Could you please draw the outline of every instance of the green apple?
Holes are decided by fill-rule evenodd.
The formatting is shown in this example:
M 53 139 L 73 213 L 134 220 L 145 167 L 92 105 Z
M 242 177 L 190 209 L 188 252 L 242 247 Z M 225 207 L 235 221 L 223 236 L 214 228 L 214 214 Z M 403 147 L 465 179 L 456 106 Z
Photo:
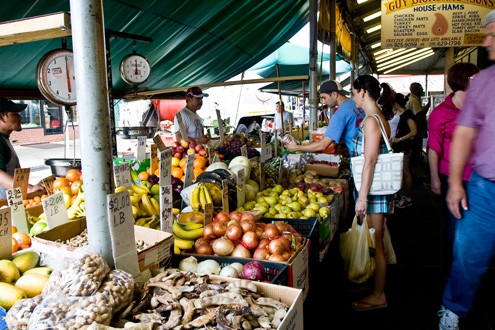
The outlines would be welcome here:
M 236 210 L 240 212 L 248 211 L 242 206 L 240 208 L 239 206 Z
M 281 194 L 276 191 L 272 190 L 269 194 L 268 196 L 269 196 L 277 197 Z
M 279 212 L 285 214 L 287 214 L 293 211 L 292 210 L 290 207 L 286 206 L 282 206 L 282 207 Z
M 143 180 L 141 181 L 142 185 L 143 185 L 149 189 L 151 189 L 152 186 L 150 182 L 146 180 Z
M 272 191 L 276 192 L 277 194 L 281 194 L 283 192 L 284 188 L 283 189 L 282 185 L 279 184 L 275 185 L 272 189 Z
M 298 202 L 304 207 L 306 207 L 309 203 L 309 198 L 305 195 L 300 197 L 299 196 Z
M 279 211 L 274 208 L 269 208 L 268 213 L 269 214 L 272 216 L 276 215 L 278 212 Z
M 32 226 L 29 232 L 29 235 L 33 236 L 37 235 L 41 233 L 46 229 L 47 225 L 47 224 L 46 220 L 39 220 Z
M 275 215 L 274 214 L 273 218 L 282 219 L 288 218 L 287 217 L 286 215 L 282 213 L 279 213 Z
M 311 217 L 315 217 L 316 215 L 316 211 L 310 208 L 307 208 L 302 211 L 302 215 L 309 218 Z
M 319 196 L 321 197 L 317 197 L 317 203 L 321 203 L 327 205 L 328 203 L 328 201 L 326 197 L 324 196 Z
M 275 207 L 273 207 L 276 211 L 280 211 L 280 210 L 283 205 L 280 203 L 277 204 L 273 206 Z

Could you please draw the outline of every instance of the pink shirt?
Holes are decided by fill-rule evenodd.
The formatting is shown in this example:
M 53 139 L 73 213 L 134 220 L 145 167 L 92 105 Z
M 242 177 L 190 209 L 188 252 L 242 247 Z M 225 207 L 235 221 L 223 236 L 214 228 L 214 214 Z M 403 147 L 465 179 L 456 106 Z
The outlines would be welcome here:
M 439 157 L 439 172 L 448 176 L 449 174 L 449 164 L 450 148 L 455 127 L 457 126 L 456 121 L 460 111 L 454 104 L 452 100 L 452 94 L 449 94 L 443 102 L 433 109 L 428 120 L 428 128 L 429 134 L 428 136 L 427 147 L 437 153 Z M 468 182 L 472 171 L 472 167 L 468 164 L 464 169 L 462 179 Z

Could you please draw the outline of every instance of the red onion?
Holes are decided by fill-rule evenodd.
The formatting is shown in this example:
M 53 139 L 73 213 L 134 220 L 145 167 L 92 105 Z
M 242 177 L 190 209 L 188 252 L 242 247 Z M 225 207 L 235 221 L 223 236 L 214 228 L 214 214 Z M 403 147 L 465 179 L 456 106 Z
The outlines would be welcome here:
M 262 281 L 265 277 L 265 271 L 264 267 L 260 262 L 256 261 L 252 261 L 245 264 L 242 271 L 242 278 L 245 279 L 258 281 Z
M 222 236 L 212 242 L 212 246 L 214 253 L 220 256 L 225 256 L 229 255 L 233 252 L 234 248 L 234 243 L 229 239 L 224 236 Z
M 245 258 L 251 258 L 251 252 L 247 249 L 241 244 L 237 244 L 231 254 L 232 257 Z

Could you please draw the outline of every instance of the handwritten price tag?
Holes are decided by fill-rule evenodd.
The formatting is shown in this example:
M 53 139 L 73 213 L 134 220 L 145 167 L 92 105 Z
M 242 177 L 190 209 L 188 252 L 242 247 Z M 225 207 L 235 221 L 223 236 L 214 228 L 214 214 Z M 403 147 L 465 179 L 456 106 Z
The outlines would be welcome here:
M 190 154 L 188 155 L 187 156 L 186 169 L 184 187 L 187 187 L 191 185 L 194 178 L 193 167 L 194 159 L 194 155 Z
M 27 198 L 27 190 L 29 179 L 30 172 L 30 168 L 19 168 L 14 170 L 14 178 L 13 187 L 20 187 L 21 189 L 23 198 Z
M 147 137 L 145 136 L 138 136 L 137 141 L 137 155 L 136 157 L 139 162 L 143 162 L 146 158 L 146 141 Z
M 160 186 L 160 211 L 161 209 L 160 218 L 160 224 L 161 230 L 172 234 L 172 225 L 173 219 L 172 210 L 173 206 L 172 191 L 172 185 L 168 184 L 169 185 Z
M 160 185 L 170 185 L 171 183 L 171 169 L 172 155 L 171 148 L 167 148 L 162 152 L 160 152 L 160 176 L 159 181 Z
M 188 135 L 187 130 L 183 122 L 182 116 L 180 112 L 179 111 L 176 115 L 177 121 L 181 135 L 182 139 L 187 141 L 189 140 L 189 136 Z
M 116 165 L 114 166 L 114 170 L 115 186 L 118 187 L 123 186 L 128 188 L 132 187 L 132 182 L 130 174 L 130 164 L 128 163 L 121 163 L 123 164 Z
M 12 232 L 11 215 L 11 211 L 10 207 L 0 209 L 0 259 L 6 259 L 10 260 L 12 257 Z
M 68 222 L 68 216 L 62 191 L 56 193 L 42 200 L 42 205 L 46 216 L 47 226 L 48 229 L 52 229 Z
M 47 177 L 46 177 L 41 180 L 41 182 L 47 192 L 48 195 L 53 195 L 54 193 L 54 182 L 56 178 L 55 175 L 51 175 Z
M 26 215 L 25 208 L 23 204 L 23 200 L 21 190 L 19 187 L 15 187 L 6 191 L 6 195 L 8 204 L 11 208 L 12 220 L 13 225 L 15 225 L 18 230 L 22 232 L 29 233 L 29 229 Z
M 166 147 L 160 135 L 157 135 L 153 137 L 153 140 L 157 146 L 158 150 L 161 152 L 163 152 L 166 148 Z

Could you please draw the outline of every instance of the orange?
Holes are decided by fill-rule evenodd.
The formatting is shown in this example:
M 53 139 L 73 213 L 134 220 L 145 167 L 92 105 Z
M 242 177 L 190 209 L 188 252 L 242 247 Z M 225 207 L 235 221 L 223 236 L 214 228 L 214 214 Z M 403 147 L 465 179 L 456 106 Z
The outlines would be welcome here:
M 12 225 L 12 233 L 16 233 L 18 230 L 16 226 L 14 225 Z
M 146 181 L 148 179 L 149 175 L 150 174 L 146 171 L 141 171 L 138 175 L 139 180 L 144 181 Z
M 19 244 L 17 240 L 16 239 L 12 237 L 12 253 L 13 253 L 17 252 L 19 248 Z
M 154 171 L 154 175 L 158 176 L 159 178 L 160 174 L 160 168 L 159 167 Z
M 193 165 L 194 167 L 195 168 L 204 169 L 208 163 L 208 162 L 206 158 L 202 156 L 198 156 L 194 161 Z
M 175 166 L 173 166 L 171 171 L 171 175 L 177 178 L 181 178 L 184 174 L 184 172 L 182 168 Z
M 195 180 L 199 174 L 203 173 L 205 171 L 201 168 L 194 167 L 193 171 L 194 177 Z
M 187 158 L 182 158 L 179 162 L 180 169 L 181 167 L 183 171 L 185 171 L 187 163 Z
M 12 238 L 16 239 L 19 245 L 31 245 L 31 238 L 27 233 L 21 232 L 18 231 L 18 232 L 12 234 Z
M 80 180 L 81 175 L 81 171 L 77 169 L 69 169 L 66 173 L 65 178 L 71 182 L 73 182 L 79 180 Z
M 81 180 L 77 180 L 72 183 L 70 187 L 71 191 L 71 195 L 76 196 L 79 192 L 80 188 L 82 191 L 83 186 L 83 182 Z
M 70 181 L 63 177 L 59 177 L 55 179 L 53 183 L 53 189 L 56 190 L 60 189 L 62 187 L 67 186 L 65 187 L 70 187 Z

